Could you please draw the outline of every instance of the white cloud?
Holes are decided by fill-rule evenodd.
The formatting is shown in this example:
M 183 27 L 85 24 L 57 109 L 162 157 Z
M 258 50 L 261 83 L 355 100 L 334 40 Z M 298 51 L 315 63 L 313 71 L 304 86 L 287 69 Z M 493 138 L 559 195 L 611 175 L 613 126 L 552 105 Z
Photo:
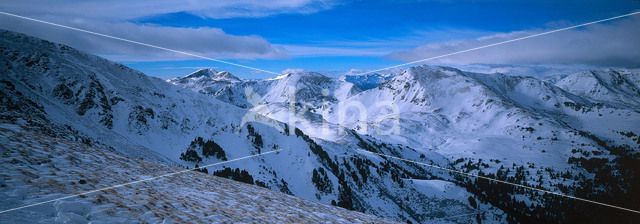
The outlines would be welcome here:
M 344 46 L 312 46 L 290 45 L 275 45 L 281 47 L 287 51 L 291 56 L 306 57 L 331 56 L 381 56 L 385 55 L 390 51 L 383 49 L 371 47 L 367 48 L 360 48 Z
M 248 17 L 258 17 L 284 13 L 310 13 L 329 8 L 335 5 L 332 1 L 304 0 L 287 1 L 283 0 L 268 1 L 246 0 L 218 1 L 170 1 L 166 0 L 150 1 L 99 1 L 95 0 L 81 1 L 61 0 L 63 1 L 22 0 L 20 1 L 0 1 L 0 7 L 3 11 L 85 29 L 114 36 L 177 50 L 191 52 L 222 59 L 280 59 L 289 57 L 286 50 L 280 46 L 275 46 L 259 36 L 240 36 L 228 34 L 218 28 L 183 28 L 135 24 L 127 22 L 134 19 L 169 13 L 187 12 L 204 17 L 215 18 Z M 63 43 L 87 52 L 101 55 L 113 60 L 122 61 L 170 60 L 194 59 L 192 57 L 96 36 L 84 33 L 15 18 L 0 14 L 0 28 L 23 33 L 56 42 Z
M 287 68 L 289 69 L 285 69 L 281 71 L 281 74 L 298 73 L 304 72 L 305 70 L 301 68 Z
M 360 37 L 356 40 L 343 39 L 339 40 L 317 41 L 312 44 L 304 46 L 298 45 L 276 45 L 283 47 L 292 56 L 306 57 L 329 56 L 383 56 L 400 49 L 408 49 L 432 41 L 455 37 L 476 37 L 489 34 L 489 32 L 465 29 L 457 29 L 447 28 L 435 29 L 425 30 L 415 30 L 409 31 L 405 34 L 397 36 L 385 37 Z
M 147 25 L 140 25 L 124 22 L 113 23 L 89 21 L 75 21 L 69 25 L 97 32 L 167 48 L 189 52 L 216 58 L 264 58 L 271 59 L 288 57 L 286 51 L 280 47 L 273 46 L 269 42 L 258 36 L 240 36 L 230 35 L 217 28 L 182 28 Z M 83 51 L 104 56 L 112 60 L 123 61 L 172 60 L 196 59 L 192 57 L 148 47 L 106 38 L 58 27 L 2 16 L 0 20 L 0 27 L 13 31 L 20 32 L 55 42 L 66 44 Z
M 472 64 L 476 63 L 493 64 L 582 64 L 604 66 L 640 67 L 640 25 L 640 17 L 636 16 L 606 24 L 597 24 L 578 29 L 564 31 L 547 35 L 464 53 L 430 61 L 427 63 L 462 64 Z M 427 44 L 410 50 L 393 52 L 386 57 L 390 59 L 408 61 L 414 61 L 477 47 L 538 33 L 548 30 L 528 30 L 515 32 L 490 35 L 472 39 L 438 42 Z

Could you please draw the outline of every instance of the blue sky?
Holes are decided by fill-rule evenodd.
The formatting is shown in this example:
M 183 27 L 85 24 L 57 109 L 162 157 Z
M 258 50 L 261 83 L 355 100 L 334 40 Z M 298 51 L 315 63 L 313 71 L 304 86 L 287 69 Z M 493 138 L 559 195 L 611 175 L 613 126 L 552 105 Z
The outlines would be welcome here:
M 638 1 L 595 1 L 589 0 L 567 1 L 401 1 L 358 1 L 341 4 L 329 9 L 309 14 L 298 14 L 290 13 L 257 18 L 235 18 L 213 19 L 182 12 L 152 16 L 148 18 L 140 18 L 135 22 L 181 27 L 201 27 L 205 26 L 222 28 L 228 33 L 238 35 L 258 35 L 276 44 L 323 44 L 344 41 L 367 41 L 371 39 L 401 39 L 410 38 L 415 32 L 453 29 L 501 32 L 543 27 L 553 21 L 562 21 L 579 23 L 626 13 L 639 6 Z M 428 37 L 421 40 L 425 42 L 443 40 L 457 37 L 455 33 L 449 35 Z
M 511 2 L 497 1 L 463 1 L 456 3 L 452 1 L 358 1 L 349 3 L 340 4 L 330 9 L 310 14 L 285 14 L 256 18 L 235 18 L 213 19 L 182 12 L 153 16 L 136 20 L 135 23 L 148 23 L 179 27 L 217 27 L 232 35 L 259 35 L 274 44 L 346 49 L 354 50 L 350 55 L 332 55 L 318 50 L 320 56 L 308 55 L 291 55 L 291 58 L 279 60 L 234 60 L 232 61 L 274 71 L 279 71 L 289 68 L 300 68 L 317 71 L 342 71 L 354 68 L 367 70 L 380 68 L 402 63 L 402 61 L 385 59 L 384 55 L 396 50 L 408 49 L 433 42 L 461 39 L 476 38 L 487 34 L 577 24 L 627 13 L 640 5 L 637 1 L 515 1 Z M 167 62 L 138 63 L 129 65 L 158 75 L 183 74 L 189 69 L 181 70 L 171 64 L 188 65 L 182 67 L 196 67 L 202 61 L 189 61 L 177 63 Z M 204 63 L 204 66 L 213 66 L 219 69 L 232 69 L 215 63 Z M 246 78 L 264 78 L 257 74 L 249 74 Z M 163 65 L 165 69 L 159 69 L 159 65 Z
M 71 8 L 67 10 L 49 9 L 45 11 L 25 4 L 0 3 L 1 7 L 20 13 L 141 41 L 200 54 L 276 72 L 291 68 L 311 70 L 337 75 L 350 69 L 372 70 L 434 55 L 529 34 L 629 13 L 640 9 L 640 1 L 626 0 L 592 1 L 527 1 L 467 0 L 458 1 L 440 0 L 356 1 L 308 0 L 263 2 L 250 0 L 198 2 L 193 4 L 164 1 L 153 1 L 130 4 L 126 1 L 108 4 L 86 2 L 80 7 L 78 3 L 70 0 L 67 7 L 62 3 L 61 8 Z M 585 38 L 582 42 L 590 42 L 586 47 L 597 47 L 592 41 L 614 41 L 626 43 L 635 48 L 639 43 L 630 39 L 637 32 L 638 19 L 624 17 L 623 21 L 612 21 L 598 27 L 583 29 L 557 36 L 521 44 L 519 53 L 538 56 L 516 55 L 507 48 L 441 61 L 439 63 L 548 63 L 552 62 L 620 66 L 635 66 L 637 55 L 628 53 L 617 56 L 618 49 L 636 49 L 628 46 L 587 49 L 601 58 L 588 57 L 578 58 L 570 56 L 585 53 L 572 50 L 585 47 L 569 40 Z M 120 62 L 151 75 L 168 78 L 186 74 L 200 67 L 212 67 L 218 70 L 227 70 L 243 78 L 256 79 L 273 77 L 273 74 L 260 73 L 215 62 L 163 53 L 112 41 L 82 38 L 55 30 L 47 31 L 42 27 L 31 28 L 33 24 L 18 24 L 13 29 L 43 38 L 61 42 Z M 617 36 L 604 38 L 602 32 L 613 33 Z M 542 49 L 536 52 L 527 49 Z M 548 45 L 550 40 L 556 45 Z

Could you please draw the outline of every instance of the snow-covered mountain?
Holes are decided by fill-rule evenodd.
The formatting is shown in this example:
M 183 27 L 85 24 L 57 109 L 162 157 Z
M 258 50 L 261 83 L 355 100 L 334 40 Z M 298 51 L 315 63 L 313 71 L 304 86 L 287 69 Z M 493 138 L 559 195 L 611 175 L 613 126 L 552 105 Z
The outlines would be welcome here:
M 233 84 L 241 82 L 239 78 L 226 71 L 221 72 L 217 72 L 210 68 L 200 69 L 194 72 L 183 77 L 166 80 L 173 84 L 181 86 L 185 88 L 193 89 L 203 93 L 215 94 L 217 91 Z
M 385 142 L 347 129 L 339 138 L 329 141 L 307 135 L 305 131 L 238 106 L 261 104 L 266 100 L 285 104 L 290 85 L 297 87 L 295 102 L 301 103 L 312 100 L 338 102 L 362 91 L 351 84 L 328 78 L 316 73 L 301 73 L 289 74 L 277 79 L 261 81 L 243 81 L 232 83 L 221 89 L 223 95 L 206 92 L 206 85 L 192 85 L 196 91 L 153 78 L 119 64 L 77 51 L 69 47 L 10 32 L 4 30 L 0 35 L 0 87 L 2 122 L 13 125 L 30 126 L 38 134 L 76 141 L 104 150 L 113 150 L 128 157 L 175 166 L 190 167 L 218 162 L 274 150 L 281 150 L 276 153 L 247 159 L 208 169 L 208 173 L 264 187 L 306 199 L 363 212 L 396 221 L 427 222 L 470 222 L 474 220 L 501 221 L 505 219 L 504 213 L 490 204 L 477 201 L 475 196 L 453 182 L 453 176 L 409 163 L 371 154 L 375 152 L 417 159 L 422 162 L 449 167 L 449 160 L 435 153 L 421 153 L 410 147 Z M 213 70 L 203 70 L 184 78 L 186 83 L 196 83 L 197 79 L 206 82 L 228 82 L 227 78 L 216 80 Z M 251 86 L 255 92 L 264 97 L 257 101 L 238 86 Z M 16 205 L 34 202 L 36 198 L 11 202 Z M 55 197 L 56 191 L 42 194 L 43 199 Z M 243 100 L 230 104 L 214 98 Z M 317 96 L 316 92 L 324 90 L 329 94 Z M 310 103 L 315 107 L 323 103 Z
M 334 142 L 344 136 L 317 132 L 324 124 L 337 129 L 341 127 L 367 133 L 375 139 L 384 139 L 384 143 L 408 146 L 420 153 L 442 156 L 451 161 L 450 165 L 461 171 L 489 176 L 543 189 L 589 198 L 597 197 L 614 204 L 615 200 L 635 208 L 636 199 L 629 199 L 623 192 L 640 187 L 637 183 L 626 182 L 640 175 L 640 167 L 623 161 L 639 161 L 640 143 L 640 112 L 637 108 L 639 73 L 631 70 L 593 70 L 554 77 L 544 76 L 545 80 L 527 76 L 466 72 L 450 67 L 419 66 L 410 68 L 381 83 L 375 88 L 355 92 L 340 100 L 325 100 L 323 105 L 310 104 L 310 110 L 302 116 L 295 117 L 296 122 L 305 121 L 296 126 L 313 137 Z M 507 192 L 492 192 L 513 196 L 509 201 L 489 194 L 481 197 L 508 212 L 511 220 L 582 220 L 580 216 L 567 215 L 567 211 L 590 209 L 589 205 L 541 197 L 537 194 L 516 189 L 502 190 Z M 285 98 L 262 97 L 262 105 L 252 107 L 228 97 L 228 102 L 247 108 L 276 120 L 287 122 L 291 119 L 284 109 Z M 488 188 L 497 186 L 470 180 L 461 180 L 458 184 L 465 186 L 471 192 L 482 194 L 494 191 Z M 340 112 L 343 105 L 363 105 L 366 117 L 358 116 L 360 108 L 353 111 L 351 116 L 341 116 Z M 544 213 L 540 206 L 570 206 L 567 210 L 554 213 Z M 317 100 L 327 93 L 304 85 L 297 88 L 297 92 L 315 92 Z M 375 134 L 374 128 L 389 129 L 397 122 L 398 132 Z M 255 84 L 251 86 L 260 86 L 261 92 L 268 96 L 273 86 Z M 238 84 L 234 92 L 242 92 L 243 84 Z M 313 100 L 314 96 L 307 96 L 303 102 Z M 624 175 L 616 174 L 616 169 L 624 170 Z M 624 214 L 621 219 L 630 218 L 632 214 Z M 619 214 L 619 211 L 605 211 L 609 214 Z
M 383 154 L 529 186 L 638 210 L 640 194 L 640 112 L 637 106 L 639 72 L 623 70 L 592 70 L 543 80 L 530 76 L 474 73 L 448 67 L 418 66 L 393 75 L 375 88 L 363 89 L 352 83 L 313 72 L 292 72 L 270 80 L 243 80 L 208 69 L 200 70 L 181 78 L 164 81 L 95 56 L 84 54 L 68 47 L 5 31 L 0 37 L 0 94 L 2 123 L 32 127 L 37 134 L 81 142 L 103 150 L 114 150 L 127 156 L 174 166 L 193 167 L 274 150 L 279 152 L 210 168 L 209 173 L 260 186 L 324 204 L 331 204 L 402 222 L 570 222 L 629 221 L 638 217 L 631 213 L 449 172 L 434 168 L 378 155 Z M 583 213 L 602 214 L 597 217 L 584 217 Z

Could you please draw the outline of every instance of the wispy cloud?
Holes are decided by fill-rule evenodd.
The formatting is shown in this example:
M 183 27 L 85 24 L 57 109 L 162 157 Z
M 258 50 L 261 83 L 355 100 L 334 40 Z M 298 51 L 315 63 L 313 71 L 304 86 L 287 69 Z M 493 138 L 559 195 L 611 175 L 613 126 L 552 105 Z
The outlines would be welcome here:
M 289 69 L 282 70 L 281 73 L 284 74 L 293 73 L 297 73 L 304 72 L 305 70 L 301 68 L 287 68 Z
M 292 45 L 276 45 L 286 50 L 288 54 L 292 56 L 299 57 L 309 57 L 332 56 L 381 56 L 385 55 L 390 51 L 387 49 L 382 49 L 373 47 L 361 48 L 345 46 L 336 47 L 330 46 L 314 46 Z
M 292 57 L 307 57 L 330 56 L 385 56 L 392 52 L 404 49 L 409 49 L 430 42 L 453 38 L 468 37 L 479 37 L 492 33 L 490 32 L 466 29 L 443 28 L 437 29 L 433 28 L 428 30 L 418 30 L 408 31 L 404 34 L 401 34 L 389 37 L 361 37 L 357 40 L 350 40 L 346 39 L 338 40 L 316 41 L 306 45 L 275 45 L 283 47 Z
M 428 63 L 463 64 L 483 63 L 488 64 L 583 64 L 605 66 L 640 67 L 640 30 L 640 15 L 629 18 L 606 24 L 596 24 L 581 29 L 569 30 L 548 35 L 515 42 L 443 58 Z M 472 39 L 467 39 L 452 41 L 436 42 L 420 46 L 410 50 L 393 52 L 386 57 L 395 60 L 412 61 L 432 57 L 525 36 L 546 31 L 548 30 L 528 30 L 515 32 L 494 34 Z
M 0 9 L 22 14 L 63 16 L 73 19 L 78 18 L 87 19 L 114 20 L 118 21 L 168 13 L 186 12 L 205 17 L 212 18 L 257 17 L 262 17 L 276 14 L 289 13 L 312 13 L 330 8 L 339 3 L 331 0 L 273 0 L 269 1 L 253 0 L 218 0 L 214 1 L 200 0 L 177 1 L 171 0 L 147 0 L 133 1 L 125 0 L 99 1 L 91 0 L 87 1 L 67 0 L 56 1 L 36 0 L 23 0 L 19 1 L 6 1 L 0 2 Z

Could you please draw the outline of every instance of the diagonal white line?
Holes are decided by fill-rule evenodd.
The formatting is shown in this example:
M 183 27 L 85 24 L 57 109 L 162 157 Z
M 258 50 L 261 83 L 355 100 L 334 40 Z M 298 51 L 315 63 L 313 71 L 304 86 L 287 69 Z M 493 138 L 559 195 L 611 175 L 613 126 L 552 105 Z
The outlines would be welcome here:
M 546 190 L 509 182 L 488 177 L 482 176 L 476 174 L 463 172 L 453 169 L 447 168 L 425 163 L 388 155 L 380 153 L 373 152 L 365 150 L 362 151 L 381 156 L 394 159 L 425 166 L 438 169 L 456 173 L 468 176 L 484 179 L 500 183 L 514 186 L 527 189 L 555 195 L 568 198 L 582 201 L 613 208 L 631 212 L 640 214 L 640 211 L 630 209 L 618 206 L 608 204 L 586 199 L 560 193 Z
M 235 66 L 276 75 L 280 75 L 282 74 L 270 71 L 249 66 L 239 64 L 222 60 L 209 57 L 187 52 L 154 45 L 132 40 L 105 34 L 74 27 L 69 26 L 51 22 L 23 16 L 10 13 L 2 11 L 0 11 L 0 15 L 1 14 L 31 21 L 50 25 L 73 30 L 107 38 L 113 39 L 135 44 L 158 49 L 176 53 L 194 57 L 217 62 Z
M 403 67 L 403 66 L 415 64 L 427 61 L 441 58 L 464 53 L 482 49 L 505 44 L 518 41 L 532 38 L 559 32 L 577 28 L 604 22 L 640 14 L 640 11 L 630 13 L 626 14 L 608 18 L 576 25 L 567 27 L 544 32 L 517 38 L 490 44 L 468 49 L 453 52 L 442 55 L 427 58 L 409 62 L 402 64 L 387 67 L 375 70 L 359 73 L 355 75 L 363 75 L 382 71 L 394 68 Z
M 462 217 L 473 215 L 480 214 L 484 212 L 485 211 L 475 211 L 477 212 L 462 214 L 458 215 L 454 215 L 446 217 L 438 218 L 436 219 L 450 219 Z
M 112 189 L 121 187 L 131 185 L 138 183 L 149 181 L 163 177 L 167 177 L 187 172 L 196 170 L 202 168 L 218 165 L 224 164 L 241 160 L 269 154 L 276 152 L 282 151 L 282 149 L 277 149 L 279 150 L 274 150 L 258 154 L 241 157 L 226 161 L 206 165 L 196 168 L 190 169 L 186 169 L 179 171 L 165 174 L 148 178 L 111 186 L 93 190 L 54 199 L 49 200 L 27 205 L 5 210 L 0 211 L 0 215 L 1 214 L 8 212 L 22 209 L 35 206 L 53 202 L 66 199 L 72 198 L 97 192 Z

